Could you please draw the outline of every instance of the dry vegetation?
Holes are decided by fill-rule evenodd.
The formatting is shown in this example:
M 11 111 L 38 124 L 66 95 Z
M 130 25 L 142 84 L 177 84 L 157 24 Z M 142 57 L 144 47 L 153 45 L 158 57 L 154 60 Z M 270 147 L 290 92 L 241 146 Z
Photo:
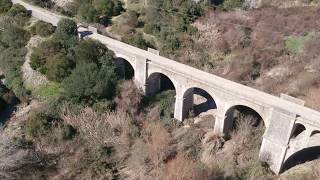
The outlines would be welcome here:
M 154 179 L 182 180 L 197 179 L 278 179 L 267 168 L 264 163 L 258 161 L 258 155 L 264 127 L 263 122 L 257 123 L 257 117 L 236 112 L 236 118 L 235 128 L 229 136 L 215 134 L 209 129 L 204 129 L 198 124 L 194 124 L 191 119 L 184 124 L 169 124 L 175 121 L 168 116 L 161 116 L 161 102 L 154 102 L 149 106 L 144 106 L 140 91 L 133 86 L 133 82 L 127 80 L 119 87 L 119 94 L 116 99 L 118 106 L 114 111 L 98 112 L 89 107 L 83 108 L 79 111 L 73 110 L 67 104 L 59 116 L 50 115 L 50 106 L 42 105 L 28 112 L 22 117 L 9 124 L 0 134 L 9 138 L 8 140 L 2 139 L 0 146 L 0 178 L 14 179 L 22 174 L 28 179 L 37 179 L 41 177 L 47 179 Z M 315 179 L 319 177 L 316 170 L 311 173 L 307 171 L 304 175 Z M 129 111 L 129 107 L 140 110 Z M 283 179 L 290 179 L 290 174 Z M 7 134 L 15 129 L 15 133 Z M 29 174 L 31 168 L 33 173 Z
M 195 22 L 194 25 L 199 29 L 200 35 L 194 39 L 195 43 L 186 47 L 178 59 L 180 61 L 202 69 L 209 72 L 276 95 L 282 93 L 286 93 L 303 99 L 307 101 L 307 105 L 315 109 L 319 109 L 319 102 L 318 98 L 314 98 L 314 93 L 319 86 L 319 36 L 319 7 L 300 7 L 279 9 L 275 7 L 266 7 L 249 11 L 231 11 L 227 12 L 219 11 L 211 11 L 204 17 Z

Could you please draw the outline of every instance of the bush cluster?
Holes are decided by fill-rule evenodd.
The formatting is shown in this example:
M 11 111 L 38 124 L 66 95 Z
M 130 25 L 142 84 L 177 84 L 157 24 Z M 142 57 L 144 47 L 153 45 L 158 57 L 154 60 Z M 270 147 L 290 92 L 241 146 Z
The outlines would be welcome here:
M 67 5 L 67 8 L 63 9 L 63 13 L 67 15 L 74 16 L 78 16 L 83 20 L 86 22 L 91 23 L 99 23 L 105 25 L 110 24 L 111 18 L 112 16 L 116 16 L 120 14 L 124 10 L 122 2 L 119 0 L 107 0 L 109 1 L 101 0 L 96 0 L 92 1 L 86 0 L 75 0 Z
M 1 31 L 0 32 L 0 67 L 4 72 L 6 79 L 6 86 L 10 89 L 12 89 L 19 99 L 24 101 L 28 99 L 29 92 L 24 88 L 23 83 L 20 72 L 20 68 L 24 61 L 26 50 L 25 46 L 30 38 L 30 34 L 22 28 L 29 20 L 30 14 L 23 6 L 16 4 L 9 9 L 7 7 L 7 11 L 4 15 L 3 13 L 0 24 Z
M 118 77 L 114 64 L 113 53 L 102 44 L 100 42 L 88 39 L 79 41 L 77 35 L 77 26 L 74 21 L 67 19 L 62 19 L 59 23 L 52 37 L 48 40 L 43 42 L 35 49 L 31 56 L 31 67 L 46 75 L 49 80 L 63 84 L 64 94 L 68 99 L 71 99 L 78 103 L 83 102 L 93 104 L 98 100 L 105 99 L 110 99 L 114 96 Z
M 31 28 L 31 30 L 30 30 L 33 35 L 37 34 L 38 35 L 44 37 L 50 36 L 50 35 L 54 33 L 55 29 L 56 28 L 52 25 L 48 23 L 41 21 L 37 21 Z

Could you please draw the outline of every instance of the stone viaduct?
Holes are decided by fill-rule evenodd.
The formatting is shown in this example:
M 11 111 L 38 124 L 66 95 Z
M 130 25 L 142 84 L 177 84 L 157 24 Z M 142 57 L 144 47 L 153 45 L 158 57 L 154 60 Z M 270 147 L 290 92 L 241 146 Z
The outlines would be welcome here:
M 216 133 L 223 133 L 227 134 L 232 129 L 233 121 L 229 112 L 233 109 L 238 106 L 246 107 L 256 112 L 262 119 L 266 127 L 266 130 L 262 138 L 262 143 L 259 156 L 261 160 L 267 162 L 271 169 L 276 173 L 280 173 L 291 166 L 293 160 L 305 161 L 298 154 L 307 152 L 310 156 L 309 149 L 315 156 L 320 155 L 320 112 L 313 110 L 293 101 L 271 95 L 237 83 L 216 76 L 177 62 L 148 51 L 137 48 L 97 33 L 94 28 L 90 27 L 91 33 L 86 37 L 99 41 L 104 44 L 115 53 L 115 56 L 121 58 L 133 67 L 134 73 L 134 80 L 138 86 L 145 92 L 147 96 L 152 96 L 161 90 L 161 79 L 165 78 L 171 81 L 176 92 L 175 101 L 174 118 L 182 121 L 187 115 L 189 111 L 193 106 L 193 96 L 199 89 L 208 94 L 214 100 L 216 111 L 215 115 L 216 119 L 213 126 Z M 19 3 L 32 12 L 33 16 L 41 20 L 57 25 L 57 23 L 62 17 L 46 10 L 28 4 L 20 0 L 12 0 L 13 3 Z

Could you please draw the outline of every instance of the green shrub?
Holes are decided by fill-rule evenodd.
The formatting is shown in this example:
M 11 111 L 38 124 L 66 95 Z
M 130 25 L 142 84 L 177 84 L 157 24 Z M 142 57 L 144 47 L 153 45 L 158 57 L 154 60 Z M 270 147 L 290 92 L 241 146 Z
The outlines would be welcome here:
M 30 17 L 31 14 L 29 13 L 25 7 L 19 4 L 14 4 L 7 13 L 8 16 L 15 17 Z
M 146 50 L 148 46 L 148 44 L 144 38 L 143 37 L 142 33 L 137 33 L 134 35 L 128 35 L 122 38 L 122 42 L 123 41 L 129 44 L 139 48 L 144 49 Z
M 148 34 L 152 34 L 156 35 L 160 33 L 160 29 L 161 30 L 159 25 L 154 23 L 147 23 L 149 24 L 145 24 L 144 27 L 144 32 Z
M 81 5 L 80 6 L 78 12 L 78 13 L 82 20 L 86 21 L 87 22 L 95 22 L 97 21 L 98 13 L 95 8 L 91 4 L 85 3 Z
M 40 138 L 43 136 L 47 135 L 47 133 L 49 133 L 53 125 L 54 121 L 55 120 L 42 113 L 33 113 L 28 119 L 27 123 L 25 124 L 25 128 L 27 135 L 33 138 Z
M 22 47 L 26 45 L 30 38 L 30 34 L 28 32 L 21 28 L 17 26 L 13 25 L 14 26 L 9 26 L 9 27 L 4 29 L 4 30 L 1 34 L 1 41 L 7 46 L 9 46 L 14 48 L 18 48 Z
M 49 80 L 57 82 L 61 82 L 64 79 L 71 74 L 71 70 L 72 70 L 74 66 L 72 61 L 68 58 L 67 58 L 65 54 L 61 53 L 58 53 L 52 57 L 48 57 L 46 64 L 46 75 Z
M 54 5 L 54 1 L 52 0 L 26 0 L 38 6 L 45 8 L 51 9 Z
M 97 64 L 91 63 L 79 63 L 73 71 L 69 77 L 64 80 L 63 85 L 65 92 L 65 96 L 77 102 L 83 102 L 91 104 L 95 102 L 100 99 L 111 99 L 115 94 L 116 86 L 118 78 L 116 74 L 115 67 L 112 65 L 103 65 L 100 69 Z
M 103 101 L 99 101 L 93 104 L 93 107 L 94 111 L 95 111 L 99 113 L 103 113 L 108 111 L 112 111 L 115 110 L 116 106 L 116 103 L 114 101 L 102 100 Z
M 144 106 L 159 106 L 160 119 L 161 118 L 172 118 L 174 113 L 175 93 L 174 91 L 166 91 L 162 92 L 153 97 L 147 98 L 147 96 L 144 100 Z
M 224 0 L 223 5 L 224 8 L 228 10 L 232 9 L 239 8 L 243 7 L 244 1 L 245 0 Z
M 160 40 L 162 45 L 161 50 L 166 53 L 169 54 L 173 54 L 178 50 L 181 48 L 181 43 L 177 36 L 175 32 L 168 30 L 162 30 L 160 36 Z
M 56 98 L 58 98 L 62 92 L 62 89 L 61 84 L 52 82 L 53 83 L 48 83 L 48 84 L 41 87 L 33 92 L 35 95 L 40 96 L 40 98 L 48 99 L 50 100 Z
M 301 53 L 304 47 L 305 42 L 311 39 L 314 35 L 314 33 L 306 33 L 305 35 L 301 36 L 292 36 L 288 37 L 285 41 L 285 46 L 288 51 L 292 53 L 297 54 Z
M 52 25 L 48 23 L 41 21 L 39 21 L 35 23 L 31 28 L 32 33 L 35 34 L 39 35 L 43 37 L 45 37 L 49 36 L 54 33 L 55 29 L 56 28 Z
M 68 19 L 63 19 L 59 21 L 57 26 L 56 33 L 62 35 L 74 36 L 77 35 L 77 26 L 76 22 L 72 21 L 74 20 Z
M 89 39 L 85 40 L 80 41 L 79 45 L 75 48 L 74 52 L 76 61 L 78 63 L 92 63 L 100 65 L 100 64 L 104 63 L 109 64 L 112 62 L 113 62 L 113 53 L 107 49 L 107 47 L 103 44 L 101 42 Z M 102 62 L 102 61 L 106 61 L 107 62 Z
M 12 4 L 11 0 L 0 0 L 0 14 L 5 13 L 11 8 Z

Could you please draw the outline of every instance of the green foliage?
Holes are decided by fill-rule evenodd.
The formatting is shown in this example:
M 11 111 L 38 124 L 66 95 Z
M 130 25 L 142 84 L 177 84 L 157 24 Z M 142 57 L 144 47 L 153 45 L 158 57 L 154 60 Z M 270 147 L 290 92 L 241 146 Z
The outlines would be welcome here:
M 91 104 L 95 102 L 100 99 L 111 99 L 115 94 L 115 89 L 117 82 L 117 77 L 114 65 L 103 65 L 99 68 L 97 64 L 91 63 L 79 63 L 70 76 L 63 81 L 63 85 L 65 92 L 65 96 L 77 102 L 83 102 Z
M 76 38 L 76 26 L 74 22 L 65 19 L 59 22 L 56 31 L 50 40 L 43 42 L 35 49 L 31 56 L 31 62 L 30 64 L 33 69 L 37 70 L 46 75 L 48 79 L 57 82 L 63 82 L 62 85 L 64 91 L 63 95 L 77 103 L 87 103 L 92 104 L 101 99 L 109 99 L 113 97 L 115 93 L 115 89 L 118 77 L 117 76 L 113 60 L 113 53 L 109 50 L 100 42 L 89 39 L 78 42 Z M 59 96 L 61 87 L 53 85 L 44 88 L 42 93 L 37 93 L 45 97 L 54 97 Z
M 59 119 L 54 118 L 49 115 L 42 112 L 38 113 L 33 113 L 25 124 L 24 128 L 27 135 L 33 139 L 42 139 L 47 138 L 50 140 L 68 140 L 73 138 L 76 133 L 76 130 L 71 126 L 64 123 Z
M 98 17 L 97 13 L 98 13 L 96 9 L 95 9 L 93 5 L 85 3 L 85 4 L 80 5 L 79 10 L 78 12 L 80 16 L 82 19 L 83 20 L 87 22 L 96 22 L 97 20 L 97 15 Z
M 180 132 L 176 138 L 175 136 L 175 140 L 178 144 L 178 148 L 184 153 L 184 155 L 194 160 L 196 160 L 200 158 L 199 156 L 201 155 L 201 141 L 203 138 L 205 133 L 202 129 L 198 128 L 190 127 L 193 129 L 186 130 L 181 133 Z
M 160 25 L 155 23 L 148 23 L 150 24 L 145 24 L 144 27 L 144 32 L 148 34 L 159 34 L 161 30 Z
M 33 138 L 41 138 L 41 136 L 43 136 L 47 134 L 52 126 L 52 124 L 54 120 L 47 116 L 47 115 L 40 113 L 41 114 L 34 113 L 29 117 L 28 122 L 25 127 L 25 128 L 27 135 Z
M 52 100 L 51 99 L 57 98 L 61 95 L 62 91 L 62 89 L 61 84 L 53 82 L 50 82 L 50 83 L 43 86 L 33 92 L 33 93 L 41 98 Z
M 12 4 L 11 0 L 0 0 L 0 14 L 5 13 L 11 8 Z
M 77 28 L 75 22 L 67 19 L 59 21 L 57 29 L 52 38 L 48 40 L 43 42 L 36 48 L 34 50 L 30 58 L 31 62 L 30 64 L 32 68 L 46 75 L 48 79 L 56 82 L 60 82 L 68 76 L 70 75 L 72 70 L 75 66 L 75 56 L 74 49 L 78 43 L 78 39 L 76 35 Z
M 56 33 L 58 34 L 72 36 L 77 35 L 77 26 L 76 22 L 72 21 L 74 20 L 68 19 L 63 19 L 59 21 L 57 26 Z
M 76 10 L 78 8 L 77 13 L 84 21 L 88 22 L 92 22 L 99 23 L 105 25 L 109 24 L 112 16 L 116 16 L 120 14 L 124 9 L 123 8 L 122 2 L 118 0 L 107 0 L 109 1 L 101 0 L 88 1 L 86 0 L 76 0 L 72 5 Z
M 113 53 L 106 48 L 106 46 L 99 42 L 94 40 L 88 39 L 89 40 L 84 40 L 80 41 L 79 45 L 75 48 L 75 53 L 76 62 L 79 63 L 91 63 L 100 64 L 105 63 L 110 64 L 113 60 Z
M 31 28 L 31 32 L 34 34 L 41 35 L 39 36 L 45 37 L 49 36 L 54 33 L 55 29 L 55 27 L 48 23 L 41 21 L 37 21 Z
M 208 1 L 202 1 L 196 2 L 192 0 L 188 0 L 184 1 L 174 2 L 167 0 L 156 1 L 148 0 L 148 6 L 146 6 L 142 14 L 145 14 L 144 31 L 145 33 L 155 35 L 159 43 L 162 54 L 177 54 L 177 51 L 183 47 L 184 39 L 192 39 L 185 36 L 194 35 L 198 30 L 190 24 L 195 21 L 199 16 L 203 15 L 208 6 Z
M 128 35 L 122 38 L 122 42 L 123 41 L 129 44 L 139 48 L 144 49 L 146 50 L 148 46 L 148 44 L 144 38 L 143 37 L 142 33 L 137 33 L 134 35 Z
M 160 117 L 163 118 L 172 118 L 174 113 L 175 93 L 174 91 L 165 91 L 158 94 L 153 97 L 148 98 L 144 99 L 144 102 L 145 106 L 159 106 Z
M 162 48 L 161 48 L 164 52 L 172 54 L 173 53 L 181 47 L 181 43 L 179 39 L 178 38 L 175 33 L 169 30 L 167 31 L 163 30 L 161 33 L 160 38 L 161 43 L 162 41 Z
M 52 81 L 60 82 L 65 78 L 71 74 L 71 71 L 73 67 L 73 63 L 66 55 L 62 53 L 58 53 L 51 57 L 48 57 L 46 64 L 46 70 L 45 74 L 46 74 L 48 79 Z
M 124 9 L 123 9 L 121 1 L 117 0 L 111 0 L 107 1 L 103 0 L 97 0 L 93 1 L 93 3 L 94 6 L 100 14 L 111 17 L 112 16 L 116 16 L 120 14 Z
M 28 101 L 30 96 L 30 91 L 26 90 L 23 84 L 23 80 L 22 78 L 19 70 L 16 70 L 12 69 L 14 70 L 9 70 L 6 74 L 6 86 L 10 89 L 12 89 L 15 94 L 19 99 L 19 100 L 24 101 Z
M 7 12 L 7 16 L 2 17 L 0 25 L 3 30 L 4 31 L 0 31 L 0 67 L 4 72 L 6 79 L 6 86 L 13 91 L 20 100 L 25 101 L 29 98 L 30 92 L 25 89 L 23 85 L 23 81 L 21 77 L 20 70 L 21 65 L 23 64 L 26 53 L 27 52 L 25 46 L 30 38 L 30 34 L 21 27 L 23 25 L 29 20 L 29 16 L 26 9 L 19 5 L 15 5 Z
M 245 1 L 243 0 L 224 0 L 223 5 L 224 8 L 228 10 L 238 8 L 242 8 Z
M 14 26 L 9 26 L 6 28 L 4 30 L 1 34 L 1 41 L 5 46 L 15 48 L 19 48 L 25 46 L 30 38 L 30 34 L 28 32 L 21 28 L 17 26 L 13 25 Z
M 292 53 L 297 54 L 301 53 L 304 47 L 305 42 L 311 39 L 314 35 L 314 33 L 307 33 L 302 36 L 292 36 L 288 37 L 285 41 L 285 46 L 288 51 Z
M 26 0 L 38 6 L 45 8 L 51 9 L 54 5 L 54 4 L 53 0 Z
M 8 16 L 15 17 L 30 17 L 30 13 L 27 11 L 25 7 L 19 4 L 14 4 L 7 13 Z

